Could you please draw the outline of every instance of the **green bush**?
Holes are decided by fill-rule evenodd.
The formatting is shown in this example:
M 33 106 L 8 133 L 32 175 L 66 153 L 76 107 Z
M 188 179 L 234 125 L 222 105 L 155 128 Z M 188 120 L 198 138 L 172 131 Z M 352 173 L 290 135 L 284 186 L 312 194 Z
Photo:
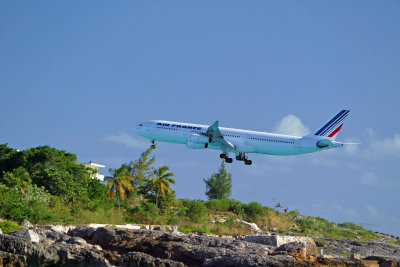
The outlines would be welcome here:
M 247 218 L 255 218 L 258 216 L 263 214 L 263 207 L 257 202 L 251 202 L 243 206 L 244 210 L 244 213 Z
M 4 220 L 5 221 L 0 221 L 0 229 L 2 230 L 3 234 L 8 234 L 16 230 L 21 229 L 23 228 L 16 223 L 12 221 Z
M 307 228 L 309 229 L 313 227 L 314 225 L 314 220 L 312 219 L 302 218 L 297 219 L 296 221 L 300 226 L 302 228 Z
M 18 189 L 14 188 L 10 188 L 0 183 L 0 217 L 15 221 L 20 221 L 28 218 L 30 213 L 31 213 L 31 209 L 29 208 L 28 201 L 24 199 L 21 193 Z
M 191 201 L 188 206 L 188 210 L 186 212 L 186 216 L 188 216 L 191 221 L 196 222 L 200 222 L 204 220 L 206 216 L 208 211 L 204 203 L 198 200 L 199 201 Z
M 212 199 L 206 202 L 205 201 L 205 205 L 208 207 L 206 208 L 217 211 L 227 211 L 232 210 L 233 207 L 238 204 L 242 204 L 238 201 L 233 199 L 222 199 L 218 200 L 216 199 Z
M 338 224 L 339 227 L 346 228 L 354 230 L 366 230 L 363 227 L 350 222 L 346 222 Z
M 173 190 L 171 193 L 163 194 L 165 195 L 160 195 L 158 200 L 159 202 L 159 214 L 162 215 L 172 215 L 173 211 L 171 208 L 173 205 L 175 201 L 175 195 Z

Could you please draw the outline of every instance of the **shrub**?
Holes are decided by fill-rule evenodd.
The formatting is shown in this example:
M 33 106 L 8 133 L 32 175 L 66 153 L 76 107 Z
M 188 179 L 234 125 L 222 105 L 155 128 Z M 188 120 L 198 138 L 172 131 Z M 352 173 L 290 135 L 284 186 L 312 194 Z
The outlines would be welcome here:
M 0 183 L 0 217 L 16 221 L 20 221 L 24 219 L 27 219 L 30 213 L 30 209 L 28 205 L 28 200 L 24 199 L 21 193 L 18 189 L 14 188 L 10 188 Z
M 242 204 L 238 201 L 233 199 L 222 199 L 220 200 L 212 199 L 208 201 L 204 204 L 208 207 L 206 208 L 217 211 L 225 211 L 232 210 L 233 207 L 238 204 Z
M 338 224 L 339 227 L 346 228 L 354 230 L 366 230 L 363 227 L 350 222 L 346 222 Z
M 206 216 L 208 211 L 204 203 L 198 200 L 199 201 L 191 201 L 188 206 L 188 211 L 187 209 L 186 214 L 192 222 L 200 222 L 204 220 Z
M 263 207 L 257 202 L 251 202 L 248 204 L 243 206 L 245 215 L 248 218 L 255 218 L 260 215 L 262 215 L 263 211 Z
M 16 223 L 12 221 L 4 220 L 5 221 L 0 221 L 0 229 L 2 230 L 3 234 L 8 234 L 16 230 L 21 229 L 23 228 Z

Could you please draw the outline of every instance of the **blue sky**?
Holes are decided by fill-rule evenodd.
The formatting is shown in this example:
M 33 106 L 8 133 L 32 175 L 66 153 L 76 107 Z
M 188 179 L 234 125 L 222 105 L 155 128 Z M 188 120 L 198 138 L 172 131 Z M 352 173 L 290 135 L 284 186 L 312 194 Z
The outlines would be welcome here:
M 233 197 L 245 202 L 254 201 L 273 207 L 275 198 L 291 209 L 298 209 L 302 214 L 324 217 L 335 222 L 351 221 L 363 224 L 366 228 L 400 235 L 400 166 L 400 104 L 400 1 L 390 1 L 125 1 L 1 1 L 0 6 L 0 142 L 21 149 L 42 145 L 48 145 L 76 153 L 80 162 L 94 161 L 114 168 L 137 158 L 148 145 L 148 141 L 136 135 L 132 130 L 139 121 L 159 119 L 209 124 L 218 119 L 221 126 L 286 133 L 312 132 L 341 108 L 351 109 L 338 140 L 363 142 L 358 146 L 306 155 L 287 157 L 251 155 L 253 166 L 246 166 L 239 161 L 227 166 L 233 177 Z M 205 198 L 203 180 L 216 171 L 220 163 L 218 152 L 213 150 L 195 151 L 180 145 L 160 143 L 156 149 L 157 167 L 166 163 L 176 175 L 177 184 L 174 188 L 179 198 Z

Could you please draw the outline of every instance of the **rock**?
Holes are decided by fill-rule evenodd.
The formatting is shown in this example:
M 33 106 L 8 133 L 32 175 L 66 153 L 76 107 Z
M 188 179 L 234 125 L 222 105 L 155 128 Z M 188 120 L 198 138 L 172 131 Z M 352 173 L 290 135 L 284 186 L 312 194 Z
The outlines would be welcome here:
M 26 229 L 15 231 L 9 235 L 0 235 L 0 266 L 72 266 L 76 267 L 85 266 L 179 266 L 322 266 L 361 266 L 374 263 L 383 266 L 400 266 L 400 246 L 373 241 L 343 240 L 325 240 L 318 243 L 324 246 L 327 252 L 341 253 L 338 249 L 345 249 L 347 256 L 356 253 L 365 256 L 364 249 L 370 250 L 377 254 L 385 252 L 387 256 L 370 256 L 362 259 L 328 256 L 324 257 L 314 256 L 313 248 L 308 242 L 315 244 L 312 238 L 287 236 L 245 236 L 250 242 L 229 238 L 223 238 L 207 235 L 181 235 L 158 231 L 105 227 L 96 228 L 83 225 L 75 228 L 69 228 L 67 236 L 64 228 L 59 231 L 55 227 L 45 226 L 34 226 L 31 230 L 39 236 L 40 242 L 35 243 L 21 238 L 30 231 Z
M 27 220 L 25 219 L 20 222 L 19 223 L 20 226 L 24 228 L 29 229 L 34 226 L 32 226 L 32 224 Z
M 26 266 L 27 264 L 27 260 L 25 256 L 21 255 L 16 255 L 14 254 L 1 251 L 0 252 L 0 266 Z
M 239 222 L 241 222 L 249 227 L 250 231 L 253 233 L 262 233 L 262 232 L 257 225 L 258 224 L 252 223 L 250 223 L 242 220 Z
M 284 244 L 298 241 L 299 242 L 304 243 L 305 247 L 306 254 L 309 256 L 313 256 L 315 257 L 319 255 L 319 253 L 317 249 L 317 247 L 313 239 L 309 237 L 288 236 L 270 235 L 247 235 L 244 239 L 245 241 L 257 243 L 271 246 L 278 247 Z
M 1 229 L 0 227 L 0 234 L 4 234 L 3 233 Z
M 39 235 L 35 232 L 32 230 L 27 230 L 23 237 L 24 239 L 32 242 L 37 243 L 40 241 Z
M 170 230 L 172 232 L 170 233 L 177 234 L 178 232 L 178 226 L 172 226 Z
M 136 266 L 155 266 L 153 267 L 159 266 L 164 267 L 162 266 L 175 267 L 183 267 L 184 265 L 183 263 L 171 260 L 157 258 L 147 254 L 140 252 L 131 252 L 121 255 L 116 255 L 108 252 L 103 254 L 112 264 L 116 264 L 121 267 Z
M 324 242 L 318 242 L 320 248 L 321 247 L 329 248 L 324 251 L 325 255 L 331 255 L 337 257 L 343 254 L 347 254 L 356 253 L 362 255 L 362 258 L 373 256 L 383 257 L 400 258 L 400 245 L 389 244 L 384 242 L 371 240 L 367 241 L 363 241 L 346 239 L 324 239 Z
M 71 244 L 82 245 L 80 246 L 84 245 L 87 245 L 87 243 L 83 238 L 77 237 L 71 237 L 73 238 L 69 238 L 66 242 L 67 244 Z
M 374 256 L 370 256 L 363 259 L 366 260 L 370 260 L 377 261 L 380 267 L 381 266 L 400 266 L 400 258 L 392 257 L 386 257 Z
M 61 242 L 50 245 L 41 242 L 37 243 L 30 242 L 15 236 L 9 235 L 0 235 L 0 252 L 2 253 L 3 257 L 2 261 L 12 261 L 17 258 L 15 256 L 22 261 L 22 259 L 31 266 L 50 266 L 48 265 L 57 266 L 67 265 L 70 266 L 108 266 L 107 261 L 100 256 L 96 251 L 92 251 L 87 248 L 77 247 L 71 244 L 66 244 Z M 17 266 L 24 266 L 27 264 L 14 265 Z M 6 264 L 5 266 L 15 266 Z
M 87 240 L 92 238 L 96 230 L 96 228 L 90 227 L 85 225 L 82 225 L 78 226 L 73 229 L 69 230 L 67 234 L 70 236 L 76 237 L 80 237 Z
M 278 231 L 277 228 L 273 227 L 271 227 L 270 226 L 269 231 L 273 232 L 277 232 Z
M 153 230 L 161 231 L 165 232 L 165 226 L 156 226 L 158 227 L 154 227 Z
M 286 243 L 276 248 L 272 255 L 281 255 L 282 251 L 284 256 L 285 255 L 289 255 L 300 261 L 305 261 L 309 260 L 309 258 L 306 251 L 306 247 L 305 243 L 298 241 L 293 241 L 295 242 Z

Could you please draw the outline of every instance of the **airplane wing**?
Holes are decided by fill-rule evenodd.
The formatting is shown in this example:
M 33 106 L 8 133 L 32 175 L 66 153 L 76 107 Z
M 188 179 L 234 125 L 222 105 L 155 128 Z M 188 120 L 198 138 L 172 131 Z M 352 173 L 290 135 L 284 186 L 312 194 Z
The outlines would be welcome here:
M 230 142 L 225 139 L 221 133 L 219 129 L 219 121 L 217 120 L 210 126 L 208 128 L 205 134 L 205 135 L 209 136 L 211 141 L 210 143 L 216 144 L 220 144 L 222 148 L 226 147 L 227 148 L 235 149 L 235 146 Z

